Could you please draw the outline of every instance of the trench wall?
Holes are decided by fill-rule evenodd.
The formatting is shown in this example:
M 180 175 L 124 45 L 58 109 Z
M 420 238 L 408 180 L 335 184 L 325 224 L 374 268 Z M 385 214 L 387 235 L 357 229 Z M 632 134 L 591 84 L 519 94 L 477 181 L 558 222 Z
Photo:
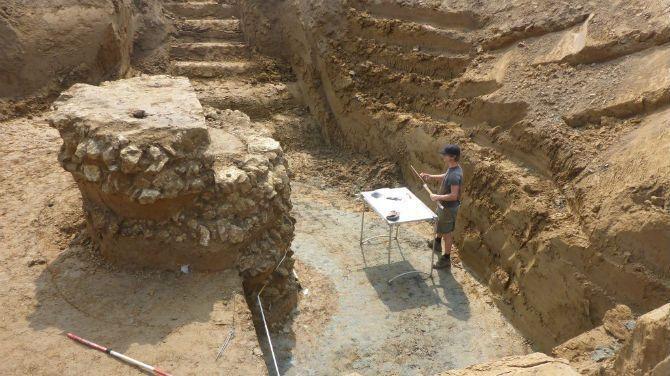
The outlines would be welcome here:
M 649 133 L 668 135 L 658 125 L 668 119 L 665 114 L 648 117 L 668 104 L 662 87 L 656 94 L 640 89 L 649 106 L 603 120 L 620 126 L 633 117 L 641 129 L 621 138 L 615 129 L 602 129 L 602 122 L 593 126 L 599 131 L 598 137 L 554 118 L 541 118 L 544 103 L 534 103 L 545 78 L 529 75 L 523 77 L 537 93 L 505 93 L 506 75 L 519 74 L 506 67 L 529 57 L 491 50 L 503 47 L 513 49 L 525 48 L 545 34 L 554 37 L 587 19 L 571 7 L 558 19 L 543 11 L 530 27 L 500 31 L 492 11 L 469 3 L 455 10 L 433 8 L 415 13 L 410 20 L 395 19 L 414 11 L 374 5 L 380 2 L 355 2 L 251 1 L 242 1 L 242 24 L 248 41 L 264 52 L 287 59 L 293 67 L 305 102 L 320 123 L 324 137 L 333 144 L 398 162 L 410 187 L 419 187 L 408 165 L 424 171 L 442 170 L 436 151 L 443 143 L 459 143 L 464 150 L 465 196 L 458 220 L 456 242 L 465 265 L 491 287 L 501 307 L 516 326 L 543 351 L 599 324 L 605 312 L 617 303 L 624 303 L 640 314 L 661 305 L 670 295 L 668 264 L 661 252 L 670 242 L 662 233 L 670 233 L 670 218 L 666 204 L 670 182 L 666 161 L 633 173 L 636 183 L 609 186 L 628 171 L 625 162 L 614 157 L 616 147 L 640 142 Z M 447 14 L 458 20 L 471 20 L 466 24 L 439 25 Z M 606 64 L 626 64 L 612 51 Z M 579 95 L 562 97 L 558 92 L 555 101 L 580 101 Z M 666 138 L 647 156 L 669 147 Z M 594 105 L 584 114 L 608 107 L 607 103 Z M 640 198 L 629 198 L 630 190 L 640 192 Z M 433 35 L 434 29 L 448 27 L 452 29 Z M 580 131 L 586 142 L 573 142 Z M 612 102 L 629 103 L 621 96 Z M 442 51 L 430 51 L 438 43 Z M 610 53 L 602 46 L 600 55 Z M 490 70 L 481 75 L 482 66 Z
M 131 63 L 139 64 L 162 48 L 169 32 L 169 23 L 162 12 L 162 0 L 52 0 L 40 1 L 38 6 L 31 2 L 8 0 L 0 8 L 0 97 L 0 119 L 23 113 L 36 107 L 45 106 L 44 97 L 51 98 L 76 82 L 95 83 L 125 76 L 131 71 Z

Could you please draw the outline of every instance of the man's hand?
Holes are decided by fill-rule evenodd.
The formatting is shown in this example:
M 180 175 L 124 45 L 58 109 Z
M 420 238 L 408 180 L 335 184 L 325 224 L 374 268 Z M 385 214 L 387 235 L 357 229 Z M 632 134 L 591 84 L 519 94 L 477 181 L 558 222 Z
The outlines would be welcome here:
M 429 180 L 431 177 L 432 176 L 426 173 L 422 172 L 421 174 L 420 172 L 420 177 L 425 181 Z
M 440 196 L 436 194 L 431 194 L 430 197 L 431 201 L 438 201 Z

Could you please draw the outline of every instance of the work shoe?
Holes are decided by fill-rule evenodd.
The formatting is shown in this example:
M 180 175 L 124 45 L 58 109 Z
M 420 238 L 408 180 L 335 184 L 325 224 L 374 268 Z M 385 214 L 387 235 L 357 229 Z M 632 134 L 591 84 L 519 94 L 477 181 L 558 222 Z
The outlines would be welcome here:
M 438 260 L 435 265 L 433 265 L 434 270 L 435 269 L 445 269 L 450 268 L 451 264 L 450 257 L 448 256 L 443 256 L 438 259 Z

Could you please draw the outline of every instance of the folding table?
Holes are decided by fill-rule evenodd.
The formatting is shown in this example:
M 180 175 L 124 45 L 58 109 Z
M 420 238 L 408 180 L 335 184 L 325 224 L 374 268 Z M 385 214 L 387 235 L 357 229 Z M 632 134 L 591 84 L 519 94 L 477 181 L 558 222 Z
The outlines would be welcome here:
M 359 193 L 365 204 L 361 216 L 360 244 L 361 246 L 373 239 L 388 236 L 388 246 L 387 251 L 389 264 L 391 256 L 391 245 L 393 240 L 398 241 L 399 228 L 401 224 L 404 224 L 424 221 L 434 223 L 437 219 L 437 215 L 406 187 L 398 188 L 384 188 L 373 191 Z M 365 214 L 366 207 L 370 207 L 387 225 L 389 230 L 387 235 L 378 235 L 367 238 L 363 238 Z M 434 252 L 431 251 L 431 269 L 430 273 L 421 272 L 416 270 L 399 274 L 387 281 L 390 283 L 395 279 L 405 275 L 414 274 L 424 274 L 428 275 L 432 278 L 433 270 Z M 395 211 L 399 214 L 399 218 L 393 221 L 386 218 L 391 211 Z M 393 232 L 395 226 L 395 237 L 393 237 Z

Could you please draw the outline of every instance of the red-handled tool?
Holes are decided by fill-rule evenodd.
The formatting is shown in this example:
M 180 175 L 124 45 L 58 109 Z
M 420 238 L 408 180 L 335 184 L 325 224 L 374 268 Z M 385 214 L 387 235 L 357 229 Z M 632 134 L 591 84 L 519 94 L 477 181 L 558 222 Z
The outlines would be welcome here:
M 106 348 L 97 344 L 77 336 L 71 333 L 67 333 L 67 337 L 75 341 L 94 349 L 105 353 L 111 356 L 119 359 L 127 363 L 142 369 L 143 370 L 159 376 L 173 376 L 168 373 L 157 368 L 146 364 L 124 355 L 108 348 Z

